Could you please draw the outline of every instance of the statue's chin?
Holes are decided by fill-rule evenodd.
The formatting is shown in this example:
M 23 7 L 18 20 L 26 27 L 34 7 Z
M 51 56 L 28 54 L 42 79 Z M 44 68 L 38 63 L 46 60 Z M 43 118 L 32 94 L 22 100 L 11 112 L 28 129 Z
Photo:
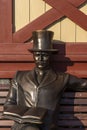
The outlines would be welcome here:
M 39 69 L 44 70 L 48 68 L 49 68 L 49 64 L 42 62 L 44 63 L 38 63 L 40 64 L 36 63 L 36 67 Z

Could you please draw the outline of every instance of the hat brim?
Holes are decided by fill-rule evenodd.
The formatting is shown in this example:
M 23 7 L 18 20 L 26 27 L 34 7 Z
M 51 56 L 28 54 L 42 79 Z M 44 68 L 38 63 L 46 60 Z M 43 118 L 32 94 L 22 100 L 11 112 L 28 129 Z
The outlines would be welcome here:
M 47 52 L 51 52 L 56 53 L 60 51 L 57 49 L 44 49 L 46 50 L 40 49 L 28 49 L 28 51 L 32 52 L 30 53 L 37 52 L 44 52 L 42 51 Z

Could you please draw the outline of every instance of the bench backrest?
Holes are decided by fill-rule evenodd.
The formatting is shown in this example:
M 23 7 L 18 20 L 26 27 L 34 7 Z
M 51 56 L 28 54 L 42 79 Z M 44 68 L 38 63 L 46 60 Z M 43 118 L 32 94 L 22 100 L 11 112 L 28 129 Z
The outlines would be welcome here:
M 85 92 L 72 92 L 66 91 L 63 95 L 60 104 L 61 104 L 60 108 L 60 112 L 58 116 L 58 121 L 59 129 L 62 130 L 79 130 L 79 129 L 83 130 L 87 128 L 87 93 Z M 76 44 L 68 44 L 70 43 L 65 44 L 61 43 L 62 44 L 55 44 L 54 47 L 59 49 L 59 53 L 57 55 L 53 55 L 52 60 L 52 66 L 58 71 L 67 72 L 77 76 L 81 78 L 87 78 L 87 44 L 80 44 L 82 43 Z M 34 65 L 32 56 L 33 55 L 26 50 L 32 47 L 32 45 L 27 45 L 29 46 L 25 46 L 25 52 L 21 52 L 24 53 L 21 55 L 25 55 L 24 59 L 22 58 L 23 65 L 22 66 L 18 66 L 15 70 L 15 67 L 11 74 L 11 72 L 9 69 L 8 73 L 8 77 L 12 78 L 16 70 L 20 69 L 22 70 L 31 69 L 35 66 Z M 7 94 L 9 89 L 10 84 L 8 83 L 6 84 L 0 84 L 0 113 L 2 113 L 3 109 L 3 105 L 6 99 Z M 2 120 L 0 117 L 0 130 L 12 130 L 9 128 L 13 125 L 13 121 L 7 120 Z M 18 56 L 22 54 L 18 52 Z M 24 48 L 24 44 L 23 46 L 22 50 Z M 10 76 L 9 74 L 10 72 Z

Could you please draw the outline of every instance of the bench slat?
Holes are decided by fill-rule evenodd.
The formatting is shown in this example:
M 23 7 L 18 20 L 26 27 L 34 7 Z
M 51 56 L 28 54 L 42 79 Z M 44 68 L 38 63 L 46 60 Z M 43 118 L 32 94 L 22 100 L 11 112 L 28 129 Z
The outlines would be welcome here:
M 72 99 L 66 98 L 68 99 L 61 99 L 61 100 L 60 104 L 64 104 L 73 105 L 79 104 L 77 105 L 87 105 L 87 99 Z
M 11 130 L 11 128 L 0 128 L 0 130 Z
M 81 120 L 78 119 L 74 120 L 58 120 L 58 124 L 57 122 L 58 126 L 62 126 L 65 127 L 63 126 L 68 127 L 66 126 L 70 127 L 69 126 L 71 127 L 72 126 L 76 127 L 80 126 L 84 126 L 87 127 L 87 120 Z
M 87 130 L 87 128 L 63 128 L 59 127 L 58 130 Z
M 4 91 L 7 90 L 8 91 L 9 90 L 9 86 L 11 85 L 8 84 L 0 84 L 0 91 Z
M 63 92 L 65 93 L 61 96 L 65 98 L 67 97 L 72 98 L 87 98 L 87 92 Z
M 0 97 L 6 97 L 8 93 L 8 91 L 0 91 Z
M 87 113 L 78 113 L 80 114 L 76 113 L 71 114 L 65 113 L 63 114 L 58 114 L 58 119 L 66 120 L 67 118 L 67 120 L 76 119 L 76 118 L 82 120 L 84 119 L 87 120 Z
M 14 123 L 14 121 L 10 120 L 0 120 L 0 128 L 2 126 L 6 127 L 7 126 L 8 127 L 9 125 L 9 127 L 13 125 Z
M 3 110 L 3 105 L 1 105 L 0 108 L 0 112 L 4 111 Z
M 86 112 L 87 110 L 87 106 L 71 106 L 65 105 L 67 106 L 61 106 L 59 111 L 62 112 L 69 112 L 67 113 L 74 112 Z
M 5 103 L 6 99 L 7 98 L 0 98 L 0 105 L 3 105 Z

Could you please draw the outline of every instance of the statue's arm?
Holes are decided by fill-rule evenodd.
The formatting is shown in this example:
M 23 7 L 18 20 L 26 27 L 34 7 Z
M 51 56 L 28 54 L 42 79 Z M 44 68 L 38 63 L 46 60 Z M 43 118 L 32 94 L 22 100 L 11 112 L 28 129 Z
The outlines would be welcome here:
M 5 104 L 4 105 L 4 110 L 8 108 L 9 106 L 13 105 L 17 105 L 17 83 L 13 78 L 11 85 L 11 86 L 8 93 Z
M 69 78 L 67 85 L 68 89 L 75 91 L 87 91 L 87 80 L 86 79 L 82 79 L 72 75 L 70 75 Z

